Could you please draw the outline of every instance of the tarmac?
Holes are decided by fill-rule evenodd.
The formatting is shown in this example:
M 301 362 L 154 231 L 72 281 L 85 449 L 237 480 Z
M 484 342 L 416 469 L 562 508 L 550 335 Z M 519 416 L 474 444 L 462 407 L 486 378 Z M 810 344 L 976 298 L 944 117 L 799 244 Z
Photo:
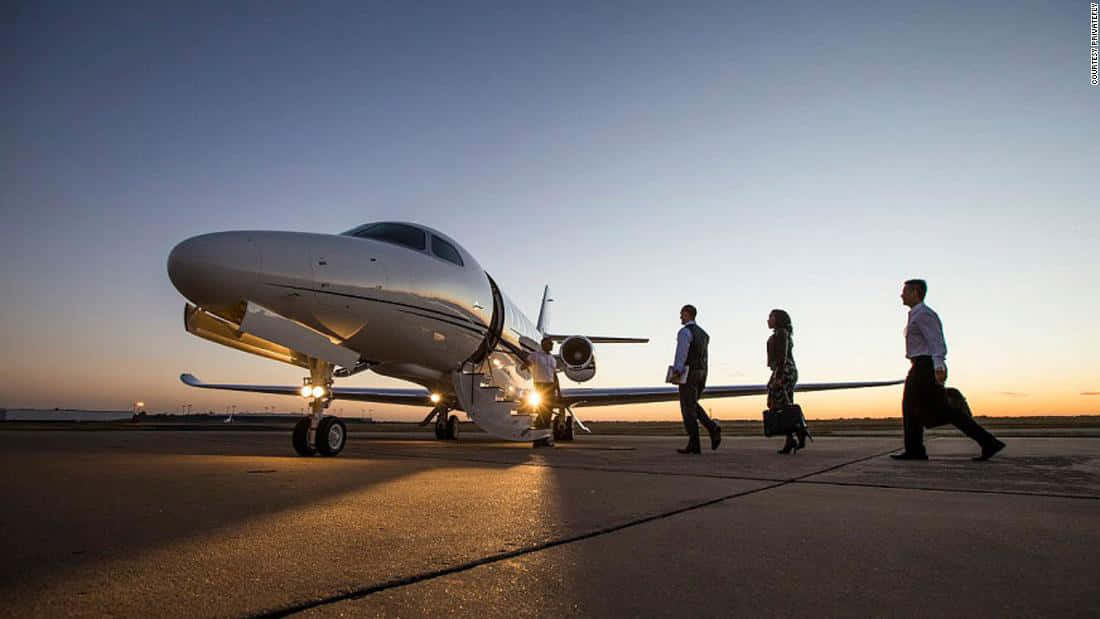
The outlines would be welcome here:
M 776 455 L 781 439 L 731 437 L 699 456 L 677 455 L 682 437 L 579 436 L 575 442 L 544 450 L 467 433 L 456 443 L 355 431 L 339 458 L 296 458 L 283 432 L 18 430 L 0 428 L 3 511 L 0 528 L 0 616 L 520 616 L 1099 616 L 1100 438 L 1006 437 L 1007 449 L 989 462 L 971 462 L 978 448 L 962 436 L 932 438 L 929 462 L 897 462 L 886 457 L 900 447 L 900 437 L 821 437 L 795 456 Z

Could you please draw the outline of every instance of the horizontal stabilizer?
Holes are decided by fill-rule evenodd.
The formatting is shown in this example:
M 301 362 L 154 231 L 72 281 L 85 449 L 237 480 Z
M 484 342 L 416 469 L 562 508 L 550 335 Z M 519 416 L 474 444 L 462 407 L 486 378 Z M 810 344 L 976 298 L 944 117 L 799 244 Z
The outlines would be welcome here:
M 582 336 L 594 343 L 648 343 L 650 338 L 613 337 L 607 336 Z M 560 342 L 574 336 L 568 335 L 549 334 L 545 336 L 556 342 Z

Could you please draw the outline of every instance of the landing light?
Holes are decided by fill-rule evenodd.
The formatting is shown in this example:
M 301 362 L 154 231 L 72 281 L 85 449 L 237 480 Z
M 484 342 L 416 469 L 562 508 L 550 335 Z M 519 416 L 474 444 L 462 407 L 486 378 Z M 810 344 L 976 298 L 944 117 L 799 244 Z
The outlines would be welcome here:
M 305 385 L 300 389 L 300 393 L 302 397 L 307 398 L 311 397 L 312 393 L 312 389 L 310 385 Z
M 321 398 L 325 393 L 325 389 L 320 386 L 314 386 L 311 391 L 312 396 L 315 398 Z
M 536 407 L 540 405 L 542 398 L 540 393 L 536 391 L 532 391 L 527 396 L 527 401 L 528 405 L 532 407 Z
M 430 401 L 433 403 L 438 404 L 441 400 L 441 395 L 437 393 L 432 393 L 430 396 Z

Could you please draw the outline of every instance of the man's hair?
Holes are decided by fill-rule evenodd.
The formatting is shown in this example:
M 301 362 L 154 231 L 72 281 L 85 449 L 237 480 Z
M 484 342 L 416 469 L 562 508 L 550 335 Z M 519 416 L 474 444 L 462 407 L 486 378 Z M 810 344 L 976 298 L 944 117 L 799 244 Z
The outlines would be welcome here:
M 927 293 L 927 284 L 925 280 L 921 279 L 911 279 L 904 282 L 905 286 L 911 286 L 916 289 L 921 300 L 923 300 Z
M 549 352 L 553 345 L 553 339 L 549 337 L 544 337 L 541 341 L 541 347 L 545 352 Z
M 681 312 L 687 311 L 690 316 L 693 320 L 697 315 L 697 311 L 696 307 L 690 304 L 682 306 Z

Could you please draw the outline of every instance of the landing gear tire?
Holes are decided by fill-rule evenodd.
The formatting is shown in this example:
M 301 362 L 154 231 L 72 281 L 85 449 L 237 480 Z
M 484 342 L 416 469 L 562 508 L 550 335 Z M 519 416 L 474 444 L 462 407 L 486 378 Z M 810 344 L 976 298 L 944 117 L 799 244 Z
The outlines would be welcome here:
M 553 436 L 556 441 L 572 441 L 574 438 L 574 427 L 572 414 L 556 418 L 553 425 Z
M 444 435 L 444 440 L 457 440 L 459 435 L 459 418 L 455 415 L 449 415 L 447 419 Z
M 435 436 L 436 440 L 445 440 L 446 436 L 445 435 L 445 427 L 437 423 L 434 428 Z
M 317 451 L 323 456 L 336 456 L 342 451 L 346 444 L 347 438 L 347 433 L 346 426 L 343 421 L 336 417 L 328 416 L 323 418 L 318 426 L 316 434 Z
M 309 445 L 308 437 L 310 426 L 310 417 L 303 417 L 295 425 L 292 435 L 292 443 L 295 450 L 300 456 L 311 456 L 315 454 L 314 448 Z

